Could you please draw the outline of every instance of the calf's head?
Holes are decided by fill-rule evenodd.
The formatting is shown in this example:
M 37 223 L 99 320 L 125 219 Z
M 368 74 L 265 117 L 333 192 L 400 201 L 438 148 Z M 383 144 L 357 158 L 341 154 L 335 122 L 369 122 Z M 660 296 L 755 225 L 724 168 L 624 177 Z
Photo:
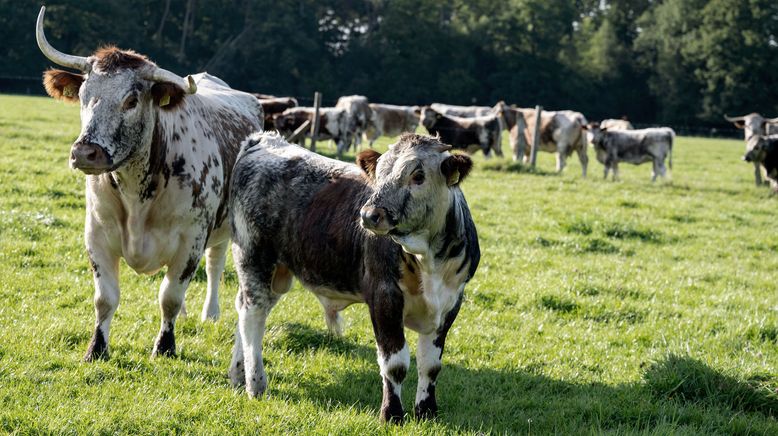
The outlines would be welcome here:
M 43 29 L 44 6 L 42 7 L 37 20 L 36 36 L 39 47 L 47 58 L 58 65 L 78 70 L 79 74 L 61 70 L 49 70 L 44 73 L 44 85 L 48 94 L 56 99 L 80 103 L 81 131 L 71 149 L 70 166 L 89 174 L 98 174 L 118 169 L 134 155 L 143 146 L 150 143 L 155 123 L 157 109 L 169 110 L 180 104 L 186 95 L 197 91 L 192 77 L 185 79 L 158 67 L 144 56 L 131 51 L 120 50 L 114 47 L 102 48 L 89 57 L 74 56 L 62 53 L 55 49 L 47 42 Z
M 402 244 L 402 239 L 409 236 L 414 237 L 434 236 L 435 232 L 442 229 L 451 199 L 452 191 L 459 189 L 459 184 L 468 174 L 472 167 L 472 161 L 468 156 L 448 153 L 451 147 L 442 143 L 436 137 L 406 133 L 382 155 L 372 150 L 362 151 L 357 158 L 357 163 L 367 175 L 373 187 L 373 193 L 360 211 L 362 226 L 375 234 L 392 236 Z

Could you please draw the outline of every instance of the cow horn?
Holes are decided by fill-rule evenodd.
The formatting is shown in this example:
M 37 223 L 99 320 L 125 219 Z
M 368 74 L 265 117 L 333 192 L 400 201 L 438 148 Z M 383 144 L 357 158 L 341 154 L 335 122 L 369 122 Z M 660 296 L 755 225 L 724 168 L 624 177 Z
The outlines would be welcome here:
M 37 43 L 41 51 L 48 59 L 57 64 L 66 67 L 72 68 L 87 73 L 91 70 L 91 65 L 86 57 L 77 56 L 65 54 L 57 50 L 50 45 L 45 37 L 43 23 L 45 11 L 45 6 L 42 6 L 37 19 L 36 28 L 36 37 Z
M 734 122 L 743 121 L 745 120 L 745 116 L 731 117 L 725 114 L 724 117 L 727 121 Z
M 188 94 L 194 94 L 197 90 L 197 86 L 193 78 L 189 75 L 183 78 L 170 71 L 154 66 L 153 66 L 143 77 L 154 82 L 167 82 L 179 85 Z
M 767 119 L 764 120 L 768 123 L 773 124 L 778 124 L 778 117 L 775 118 Z

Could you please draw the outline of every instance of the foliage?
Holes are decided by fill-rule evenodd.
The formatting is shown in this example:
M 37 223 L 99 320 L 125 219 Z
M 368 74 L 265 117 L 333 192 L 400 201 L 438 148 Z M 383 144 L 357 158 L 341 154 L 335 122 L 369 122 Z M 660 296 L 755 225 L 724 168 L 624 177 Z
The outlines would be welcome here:
M 67 168 L 68 149 L 79 131 L 78 108 L 45 98 L 0 96 L 0 363 L 0 433 L 164 433 L 497 434 L 778 434 L 775 393 L 778 386 L 778 282 L 778 243 L 774 240 L 776 198 L 754 185 L 751 167 L 740 161 L 742 141 L 677 138 L 672 181 L 649 183 L 650 165 L 624 167 L 621 182 L 603 181 L 597 175 L 602 167 L 592 158 L 590 178 L 582 180 L 575 160 L 563 175 L 550 174 L 554 158 L 545 152 L 538 155 L 539 172 L 529 172 L 494 159 L 488 164 L 477 154 L 475 170 L 462 186 L 478 227 L 483 257 L 447 342 L 437 392 L 442 414 L 436 422 L 408 422 L 403 428 L 383 427 L 377 422 L 381 382 L 376 362 L 373 334 L 365 305 L 355 305 L 345 311 L 346 333 L 342 339 L 327 335 L 319 302 L 296 284 L 271 313 L 264 345 L 269 384 L 267 397 L 257 401 L 230 387 L 226 375 L 236 318 L 232 303 L 238 280 L 229 263 L 220 295 L 223 319 L 205 324 L 192 315 L 177 322 L 178 359 L 149 359 L 159 322 L 157 289 L 163 277 L 137 275 L 121 264 L 121 302 L 111 329 L 111 359 L 91 364 L 81 363 L 94 322 L 92 279 L 83 243 L 84 175 Z M 201 267 L 187 293 L 189 313 L 197 313 L 205 295 L 205 275 Z M 412 366 L 403 389 L 404 404 L 410 409 L 417 379 Z M 413 351 L 417 335 L 407 334 Z M 379 147 L 384 149 L 391 140 L 382 137 Z
M 584 112 L 591 120 L 628 115 L 632 121 L 724 125 L 721 115 L 758 111 L 774 117 L 778 110 L 778 3 L 773 0 L 566 0 L 550 2 L 545 0 L 296 0 L 273 2 L 266 0 L 133 0 L 51 0 L 48 5 L 46 26 L 50 41 L 61 50 L 86 56 L 101 44 L 112 43 L 147 54 L 164 67 L 180 73 L 207 70 L 239 89 L 300 97 L 304 104 L 315 90 L 322 91 L 327 105 L 333 103 L 338 95 L 366 94 L 372 101 L 401 104 L 426 104 L 433 102 L 492 105 L 499 99 L 529 107 L 539 104 L 551 109 L 570 108 Z M 41 2 L 30 0 L 0 0 L 1 76 L 36 76 L 51 64 L 38 52 L 32 28 Z

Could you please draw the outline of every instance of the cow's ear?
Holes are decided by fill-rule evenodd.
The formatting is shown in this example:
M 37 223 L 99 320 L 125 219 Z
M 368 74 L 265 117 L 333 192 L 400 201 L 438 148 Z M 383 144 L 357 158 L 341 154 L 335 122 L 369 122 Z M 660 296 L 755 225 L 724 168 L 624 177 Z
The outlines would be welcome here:
M 70 102 L 78 102 L 78 94 L 80 87 L 84 80 L 84 76 L 82 75 L 56 69 L 50 69 L 45 72 L 43 76 L 43 83 L 47 93 L 55 99 Z
M 155 106 L 157 106 L 165 110 L 169 110 L 174 108 L 182 102 L 185 96 L 185 92 L 180 86 L 167 82 L 157 82 L 152 86 L 151 91 Z
M 459 184 L 468 175 L 472 168 L 473 162 L 469 156 L 461 154 L 452 154 L 441 163 L 441 171 L 447 181 L 447 186 L 453 186 Z
M 357 165 L 365 172 L 369 179 L 374 180 L 375 178 L 375 172 L 377 160 L 382 155 L 374 150 L 369 149 L 361 152 L 357 155 L 356 160 Z

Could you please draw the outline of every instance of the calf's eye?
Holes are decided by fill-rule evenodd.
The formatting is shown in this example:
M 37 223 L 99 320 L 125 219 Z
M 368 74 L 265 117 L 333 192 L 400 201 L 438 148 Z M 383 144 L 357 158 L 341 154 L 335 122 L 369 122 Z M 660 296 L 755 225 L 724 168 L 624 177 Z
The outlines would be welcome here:
M 132 109 L 136 107 L 138 103 L 138 97 L 133 95 L 127 98 L 124 103 L 124 109 L 127 110 Z
M 411 182 L 414 185 L 420 185 L 424 183 L 425 179 L 424 173 L 422 172 L 417 172 L 412 175 Z

